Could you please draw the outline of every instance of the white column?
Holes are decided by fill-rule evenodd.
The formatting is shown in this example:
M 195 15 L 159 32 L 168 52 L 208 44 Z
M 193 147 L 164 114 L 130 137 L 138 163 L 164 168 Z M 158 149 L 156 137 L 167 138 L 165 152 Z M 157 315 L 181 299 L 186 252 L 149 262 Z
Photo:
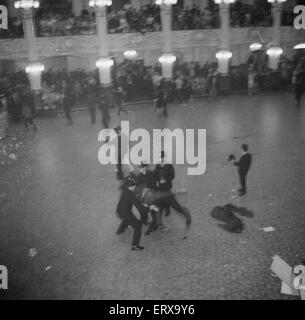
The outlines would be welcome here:
M 31 9 L 22 9 L 22 14 L 24 30 L 24 36 L 28 47 L 28 51 L 29 61 L 32 62 L 37 62 L 38 58 L 37 47 L 36 38 L 36 34 L 33 17 L 33 10 Z
M 172 6 L 170 5 L 161 5 L 161 20 L 162 24 L 163 44 L 163 52 L 166 53 L 172 52 Z
M 172 40 L 173 36 L 172 31 L 172 5 L 162 4 L 161 7 L 161 17 L 162 29 L 163 47 L 162 52 L 163 50 L 163 55 L 161 56 L 159 60 L 162 66 L 162 76 L 166 79 L 171 79 L 173 75 L 173 66 L 176 59 L 174 55 L 172 53 L 173 50 L 172 45 Z
M 113 60 L 109 56 L 109 46 L 108 31 L 107 12 L 107 8 L 104 4 L 103 6 L 95 6 L 95 11 L 97 31 L 98 43 L 98 48 L 99 58 L 96 64 L 99 70 L 99 74 L 100 82 L 103 87 L 110 87 L 112 84 L 111 70 L 113 65 Z
M 221 4 L 219 5 L 220 9 L 219 11 L 220 15 L 220 27 L 221 45 L 221 49 L 223 50 L 227 50 L 229 49 L 230 37 L 230 5 L 228 4 Z
M 20 9 L 22 14 L 25 41 L 27 45 L 28 57 L 29 63 L 26 67 L 26 71 L 29 77 L 30 82 L 33 93 L 36 110 L 41 108 L 41 98 L 40 94 L 41 86 L 41 75 L 45 67 L 38 61 L 38 52 L 36 40 L 36 34 L 34 22 L 33 17 L 33 6 L 32 8 Z
M 75 16 L 80 16 L 82 9 L 83 5 L 83 1 L 81 0 L 72 0 L 72 11 Z
M 282 3 L 278 3 L 277 0 L 272 5 L 273 27 L 273 39 L 272 41 L 273 47 L 268 50 L 267 52 L 269 59 L 269 67 L 274 70 L 277 70 L 282 52 L 283 52 L 280 46 L 281 44 L 281 25 L 282 7 Z
M 99 52 L 99 56 L 102 57 L 108 57 L 109 55 L 108 33 L 107 13 L 107 9 L 106 6 L 101 6 L 103 7 L 96 7 L 95 11 L 96 13 L 96 18 L 97 32 L 98 38 Z
M 282 4 L 276 2 L 272 4 L 272 8 L 273 26 L 273 42 L 275 46 L 279 46 L 281 41 L 281 28 L 280 30 L 281 24 L 281 18 Z
M 223 3 L 219 5 L 220 23 L 220 46 L 221 50 L 217 53 L 218 67 L 219 72 L 224 75 L 228 74 L 229 68 L 229 63 L 232 56 L 232 54 L 229 50 L 230 46 L 230 5 L 228 4 Z

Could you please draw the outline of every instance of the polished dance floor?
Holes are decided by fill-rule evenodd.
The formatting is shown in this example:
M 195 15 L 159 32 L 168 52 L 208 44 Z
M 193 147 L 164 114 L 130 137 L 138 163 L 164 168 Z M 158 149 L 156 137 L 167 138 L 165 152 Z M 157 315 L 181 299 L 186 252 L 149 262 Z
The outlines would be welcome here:
M 188 239 L 184 239 L 184 221 L 174 213 L 164 220 L 169 229 L 167 233 L 157 232 L 148 237 L 143 236 L 141 244 L 146 248 L 141 252 L 130 251 L 131 230 L 118 237 L 115 232 L 119 222 L 115 214 L 115 209 L 119 194 L 113 166 L 100 166 L 97 156 L 100 145 L 97 138 L 102 123 L 91 125 L 87 111 L 74 113 L 74 126 L 66 126 L 64 118 L 38 119 L 39 130 L 34 138 L 31 164 L 33 173 L 27 187 L 16 203 L 1 209 L 0 240 L 0 263 L 8 266 L 10 287 L 3 297 L 22 299 L 293 299 L 280 294 L 281 281 L 272 275 L 270 268 L 274 254 L 278 254 L 292 266 L 298 265 L 305 257 L 304 245 L 305 233 L 305 172 L 304 168 L 305 152 L 305 105 L 298 110 L 291 94 L 249 96 L 232 96 L 209 103 L 205 100 L 196 100 L 186 104 L 174 104 L 169 107 L 169 119 L 160 121 L 155 113 L 152 105 L 129 106 L 128 118 L 134 128 L 197 128 L 207 129 L 207 172 L 201 177 L 186 176 L 186 167 L 178 165 L 175 189 L 188 189 L 188 193 L 179 195 L 178 199 L 192 211 L 193 223 Z M 230 153 L 239 154 L 241 143 L 248 143 L 253 157 L 253 165 L 248 178 L 248 195 L 242 198 L 234 196 L 239 186 L 236 168 L 226 161 Z M 236 207 L 232 212 L 224 212 L 223 206 L 230 203 Z M 37 254 L 33 257 L 28 255 L 30 248 L 36 248 Z M 112 127 L 119 122 L 118 117 L 113 113 Z M 274 231 L 265 233 L 264 227 L 273 227 Z

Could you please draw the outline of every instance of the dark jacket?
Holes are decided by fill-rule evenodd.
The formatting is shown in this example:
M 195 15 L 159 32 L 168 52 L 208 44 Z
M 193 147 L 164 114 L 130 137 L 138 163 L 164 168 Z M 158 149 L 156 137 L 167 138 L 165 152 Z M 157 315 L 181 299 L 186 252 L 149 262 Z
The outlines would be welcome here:
M 149 170 L 147 170 L 144 175 L 141 175 L 140 180 L 144 182 L 146 182 L 145 183 L 148 189 L 149 188 L 155 190 L 157 189 L 157 178 L 155 172 L 153 172 Z
M 166 108 L 167 106 L 167 99 L 165 95 L 161 94 L 157 96 L 156 108 L 159 109 Z
M 154 172 L 157 180 L 157 189 L 160 191 L 167 191 L 171 190 L 173 186 L 172 183 L 175 177 L 175 170 L 172 164 L 164 164 L 163 166 L 159 165 L 158 164 Z M 166 181 L 162 183 L 162 180 Z
M 29 119 L 33 117 L 34 115 L 34 101 L 33 97 L 31 93 L 27 92 L 27 93 L 23 95 L 22 106 L 22 112 L 25 119 Z
M 242 175 L 247 175 L 248 172 L 251 166 L 252 161 L 252 157 L 251 154 L 247 153 L 243 155 L 237 163 L 235 160 L 234 165 L 239 167 L 238 170 L 239 174 Z
M 139 212 L 141 216 L 142 221 L 146 221 L 147 215 L 147 208 L 143 206 L 134 193 L 131 191 L 126 187 L 124 187 L 122 192 L 117 206 L 116 211 L 118 215 L 121 219 L 128 219 L 132 214 L 132 210 L 133 206 L 135 206 Z

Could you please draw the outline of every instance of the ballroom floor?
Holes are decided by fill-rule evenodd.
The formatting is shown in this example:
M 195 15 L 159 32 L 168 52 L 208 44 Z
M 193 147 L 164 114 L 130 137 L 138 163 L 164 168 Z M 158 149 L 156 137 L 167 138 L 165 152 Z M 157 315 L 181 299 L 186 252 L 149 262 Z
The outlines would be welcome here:
M 30 164 L 33 172 L 22 192 L 16 187 L 16 199 L 5 201 L 6 195 L 1 196 L 0 227 L 0 264 L 8 266 L 9 276 L 9 290 L 0 292 L 0 298 L 29 299 L 294 299 L 280 294 L 281 281 L 272 275 L 270 268 L 274 254 L 278 254 L 292 266 L 298 265 L 305 257 L 304 243 L 305 235 L 305 173 L 304 169 L 305 151 L 305 104 L 298 111 L 291 94 L 271 94 L 252 97 L 244 96 L 232 96 L 209 103 L 205 100 L 196 100 L 186 104 L 177 104 L 169 106 L 169 118 L 160 122 L 151 105 L 128 106 L 131 128 L 157 128 L 161 127 L 207 129 L 207 170 L 203 176 L 186 176 L 186 166 L 178 166 L 175 188 L 189 190 L 184 194 L 179 195 L 178 199 L 192 211 L 193 225 L 188 237 L 184 239 L 184 221 L 173 212 L 164 222 L 170 228 L 168 233 L 157 232 L 148 237 L 143 236 L 142 245 L 146 248 L 141 252 L 130 251 L 131 230 L 118 237 L 115 232 L 119 222 L 115 214 L 115 209 L 119 194 L 113 166 L 100 165 L 97 156 L 100 145 L 97 139 L 101 124 L 91 125 L 87 111 L 73 113 L 74 126 L 66 126 L 63 118 L 38 119 L 39 130 L 33 140 Z M 227 162 L 228 153 L 239 155 L 241 143 L 248 143 L 254 160 L 248 179 L 248 195 L 242 198 L 235 196 L 239 184 L 236 169 Z M 233 216 L 227 216 L 221 207 L 229 203 L 239 208 Z M 113 113 L 111 126 L 118 124 L 120 119 Z M 34 247 L 38 252 L 33 258 L 27 254 Z M 274 227 L 274 232 L 264 232 L 263 227 Z

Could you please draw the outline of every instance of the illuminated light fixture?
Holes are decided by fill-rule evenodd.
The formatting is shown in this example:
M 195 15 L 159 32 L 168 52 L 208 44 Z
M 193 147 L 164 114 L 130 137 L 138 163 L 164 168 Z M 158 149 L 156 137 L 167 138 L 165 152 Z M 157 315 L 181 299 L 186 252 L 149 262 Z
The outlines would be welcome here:
M 38 8 L 39 6 L 39 1 L 29 0 L 20 0 L 22 1 L 17 1 L 14 3 L 14 7 L 17 9 L 27 9 Z
M 254 43 L 249 46 L 250 51 L 255 52 L 253 51 L 257 51 L 259 50 L 263 47 L 262 44 L 258 43 Z
M 216 58 L 220 60 L 228 60 L 232 58 L 232 52 L 231 52 L 227 50 L 221 50 L 216 53 Z
M 286 2 L 286 0 L 268 0 L 269 3 L 281 3 Z
M 276 57 L 282 55 L 283 53 L 283 49 L 279 47 L 271 47 L 271 48 L 267 50 L 267 54 L 268 56 L 272 56 Z
M 159 6 L 164 5 L 173 5 L 177 4 L 177 0 L 157 0 L 155 1 L 156 5 L 161 5 Z
M 133 60 L 137 58 L 138 54 L 136 50 L 128 50 L 124 52 L 124 57 L 129 60 Z
M 300 43 L 302 44 L 295 45 L 293 49 L 305 49 L 305 43 Z
M 112 0 L 90 0 L 89 2 L 89 6 L 92 7 L 96 6 L 98 7 L 111 6 L 112 4 Z
M 176 60 L 176 56 L 172 54 L 168 53 L 165 53 L 167 54 L 163 54 L 159 59 L 159 62 L 162 64 L 171 64 L 175 62 Z
M 112 59 L 108 58 L 100 58 L 96 63 L 96 67 L 100 69 L 103 68 L 110 68 L 114 65 L 114 61 Z
M 235 3 L 235 0 L 214 0 L 216 4 L 231 4 Z
M 43 64 L 38 63 L 34 63 L 29 65 L 25 68 L 27 74 L 38 74 L 43 72 L 45 68 Z

